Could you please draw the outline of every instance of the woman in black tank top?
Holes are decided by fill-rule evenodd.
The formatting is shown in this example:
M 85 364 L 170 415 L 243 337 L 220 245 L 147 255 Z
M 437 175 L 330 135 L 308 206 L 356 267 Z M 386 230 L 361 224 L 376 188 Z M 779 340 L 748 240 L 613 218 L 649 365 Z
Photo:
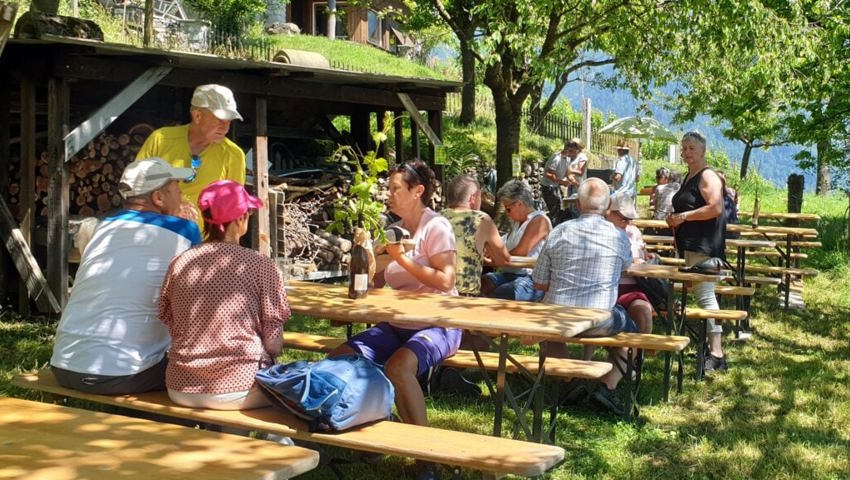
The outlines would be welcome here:
M 673 212 L 666 219 L 669 226 L 673 228 L 676 245 L 680 255 L 684 256 L 687 265 L 692 265 L 708 257 L 725 257 L 725 219 L 722 182 L 716 172 L 707 166 L 705 157 L 706 147 L 706 139 L 699 132 L 688 132 L 683 137 L 681 143 L 681 157 L 688 167 L 688 176 L 672 200 Z M 706 371 L 727 369 L 727 365 L 721 344 L 722 327 L 711 319 L 709 323 L 709 355 L 706 357 L 704 367 Z M 695 285 L 694 289 L 699 305 L 706 309 L 718 309 L 713 282 L 702 282 Z

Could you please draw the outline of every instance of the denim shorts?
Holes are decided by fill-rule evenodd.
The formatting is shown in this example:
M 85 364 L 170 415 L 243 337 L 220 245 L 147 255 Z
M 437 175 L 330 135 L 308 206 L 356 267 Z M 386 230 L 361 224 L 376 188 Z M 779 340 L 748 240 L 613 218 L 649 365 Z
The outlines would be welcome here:
M 620 305 L 615 305 L 612 310 L 612 313 L 609 319 L 575 336 L 578 337 L 603 337 L 612 336 L 622 332 L 633 333 L 639 332 L 634 321 L 628 315 L 625 309 Z

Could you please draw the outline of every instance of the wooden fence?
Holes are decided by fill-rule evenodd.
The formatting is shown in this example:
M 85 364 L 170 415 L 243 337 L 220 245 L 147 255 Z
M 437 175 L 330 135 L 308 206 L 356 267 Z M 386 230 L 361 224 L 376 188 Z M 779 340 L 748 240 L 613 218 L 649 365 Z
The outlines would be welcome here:
M 530 120 L 529 109 L 525 108 L 522 114 L 522 125 L 528 131 L 549 138 L 564 141 L 574 138 L 579 138 L 583 139 L 581 122 L 574 121 L 564 114 L 551 113 L 544 117 L 535 130 L 529 130 Z M 617 135 L 599 133 L 596 128 L 592 128 L 591 135 L 591 151 L 599 155 L 616 157 L 616 146 L 621 137 Z M 496 117 L 492 97 L 488 94 L 483 95 L 476 95 L 476 116 L 492 119 Z M 461 93 L 451 93 L 447 95 L 446 112 L 453 115 L 459 115 L 461 108 Z M 637 143 L 630 140 L 631 152 L 636 151 Z

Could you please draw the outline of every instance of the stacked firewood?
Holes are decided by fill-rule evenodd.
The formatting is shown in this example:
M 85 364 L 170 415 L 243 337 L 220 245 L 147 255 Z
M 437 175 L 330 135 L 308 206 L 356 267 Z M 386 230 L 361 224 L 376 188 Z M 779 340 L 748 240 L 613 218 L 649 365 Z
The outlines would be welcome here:
M 118 134 L 102 133 L 75 155 L 69 163 L 70 198 L 71 214 L 75 213 L 84 216 L 98 216 L 121 206 L 123 200 L 118 189 L 118 185 L 125 166 L 133 161 L 142 144 L 152 130 L 150 126 L 143 124 L 134 127 L 127 133 Z
M 152 130 L 149 125 L 141 124 L 132 128 L 129 132 L 116 135 L 109 133 L 103 133 L 94 139 L 72 158 L 68 165 L 70 198 L 69 213 L 73 215 L 87 216 L 98 216 L 121 206 L 122 200 L 118 187 L 121 175 L 126 165 L 133 161 L 142 144 Z M 35 181 L 36 216 L 47 217 L 47 198 L 49 183 L 49 157 L 47 151 L 41 151 L 36 162 Z M 20 200 L 20 167 L 10 171 L 9 202 L 14 214 L 18 211 Z
M 286 274 L 292 276 L 303 276 L 319 270 L 327 271 L 346 270 L 350 259 L 351 241 L 324 231 L 333 219 L 334 209 L 333 202 L 341 196 L 345 186 L 341 178 L 326 177 L 319 180 L 290 179 L 285 183 L 271 187 L 271 198 L 275 198 L 275 205 L 269 209 L 274 213 L 271 217 L 271 227 L 275 229 L 277 245 L 273 247 Z

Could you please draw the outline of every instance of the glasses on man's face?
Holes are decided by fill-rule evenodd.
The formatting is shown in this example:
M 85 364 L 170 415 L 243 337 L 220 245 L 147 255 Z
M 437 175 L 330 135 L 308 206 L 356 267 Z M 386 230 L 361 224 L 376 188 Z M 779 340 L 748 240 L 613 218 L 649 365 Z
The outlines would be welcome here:
M 202 163 L 199 155 L 191 155 L 191 167 L 194 172 L 191 177 L 190 177 L 183 181 L 187 183 L 192 182 L 196 179 L 198 170 L 201 166 Z

